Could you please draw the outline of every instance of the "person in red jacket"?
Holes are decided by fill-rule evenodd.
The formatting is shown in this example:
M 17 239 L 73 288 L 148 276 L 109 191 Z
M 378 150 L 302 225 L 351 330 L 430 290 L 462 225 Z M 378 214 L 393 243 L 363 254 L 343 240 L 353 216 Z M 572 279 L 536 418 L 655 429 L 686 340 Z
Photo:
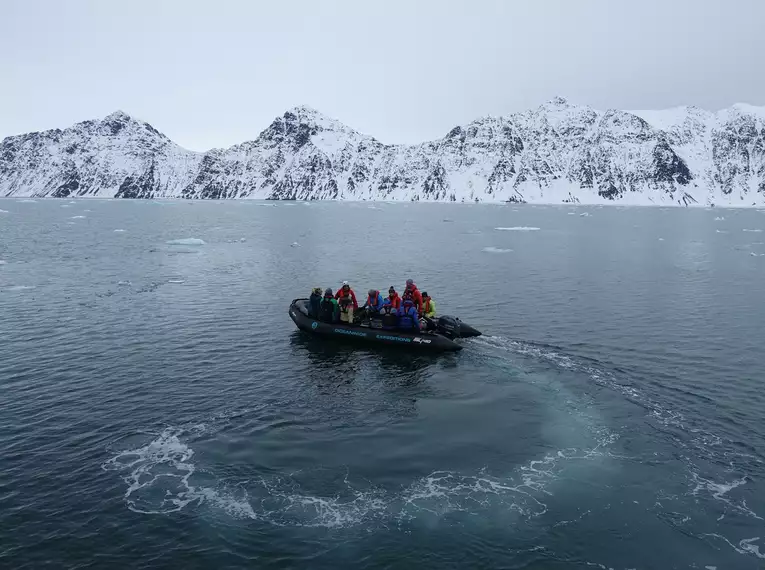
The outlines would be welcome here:
M 345 322 L 349 324 L 353 324 L 353 319 L 354 311 L 358 309 L 358 304 L 354 292 L 347 281 L 344 281 L 341 288 L 337 292 L 334 298 L 338 299 L 340 307 L 340 321 Z
M 392 307 L 397 310 L 400 306 L 401 302 L 401 298 L 400 297 L 393 286 L 390 286 L 388 293 L 389 293 L 388 298 Z
M 414 303 L 417 308 L 419 316 L 422 315 L 423 305 L 422 296 L 416 285 L 411 278 L 406 281 L 406 285 L 403 298 L 411 297 Z

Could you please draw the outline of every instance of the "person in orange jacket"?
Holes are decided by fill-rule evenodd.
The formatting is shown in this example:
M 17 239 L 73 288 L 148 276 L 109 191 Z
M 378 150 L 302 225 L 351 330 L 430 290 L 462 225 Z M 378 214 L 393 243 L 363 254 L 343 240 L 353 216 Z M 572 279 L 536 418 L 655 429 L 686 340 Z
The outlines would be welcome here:
M 345 322 L 349 324 L 353 324 L 353 319 L 354 311 L 358 309 L 358 304 L 354 292 L 347 281 L 344 281 L 341 288 L 336 293 L 335 298 L 339 300 L 340 310 L 340 321 Z
M 419 315 L 422 315 L 423 309 L 423 303 L 422 296 L 416 285 L 411 278 L 406 281 L 405 291 L 402 298 L 405 299 L 409 297 L 412 299 L 417 309 Z
M 393 286 L 390 286 L 388 293 L 389 293 L 388 297 L 385 301 L 392 306 L 396 310 L 400 307 L 401 301 L 400 297 Z

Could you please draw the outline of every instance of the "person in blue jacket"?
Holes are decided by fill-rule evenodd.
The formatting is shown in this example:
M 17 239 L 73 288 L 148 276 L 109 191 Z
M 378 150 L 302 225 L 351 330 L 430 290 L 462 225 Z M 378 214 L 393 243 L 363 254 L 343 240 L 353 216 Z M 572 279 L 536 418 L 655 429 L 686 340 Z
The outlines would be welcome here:
M 398 325 L 400 329 L 409 330 L 420 331 L 420 325 L 417 308 L 414 303 L 411 297 L 406 297 L 397 312 L 399 319 Z
M 398 317 L 397 308 L 390 298 L 386 297 L 383 303 L 381 311 L 380 310 L 381 318 L 382 328 L 388 330 L 393 330 L 398 328 Z
M 366 311 L 367 317 L 376 316 L 381 310 L 383 306 L 383 298 L 378 290 L 370 289 L 368 292 L 368 296 L 366 301 L 363 307 Z

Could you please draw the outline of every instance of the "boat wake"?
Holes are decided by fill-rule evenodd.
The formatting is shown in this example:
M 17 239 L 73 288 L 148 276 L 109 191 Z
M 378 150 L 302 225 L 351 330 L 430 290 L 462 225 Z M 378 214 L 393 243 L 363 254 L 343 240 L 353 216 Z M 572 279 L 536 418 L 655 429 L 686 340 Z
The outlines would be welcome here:
M 746 496 L 747 488 L 763 470 L 763 459 L 742 446 L 741 442 L 732 441 L 711 431 L 704 418 L 689 418 L 675 407 L 664 403 L 659 395 L 650 394 L 646 388 L 632 381 L 626 371 L 611 370 L 605 365 L 594 360 L 568 356 L 558 347 L 488 336 L 470 339 L 471 343 L 496 351 L 503 351 L 547 362 L 558 368 L 585 374 L 593 383 L 622 394 L 626 399 L 644 409 L 650 422 L 672 441 L 678 451 L 672 454 L 672 459 L 680 459 L 684 468 L 679 482 L 686 490 L 673 495 L 659 490 L 653 510 L 663 521 L 670 517 L 670 524 L 675 527 L 687 525 L 692 519 L 694 504 L 701 504 L 701 508 L 718 513 L 717 524 L 729 517 L 737 516 L 752 521 L 763 521 L 763 517 L 747 504 Z M 754 543 L 760 539 L 741 539 L 737 546 L 717 529 L 715 533 L 690 531 L 684 527 L 685 532 L 700 538 L 714 536 L 729 544 L 739 553 L 765 558 Z M 656 456 L 645 460 L 656 461 Z

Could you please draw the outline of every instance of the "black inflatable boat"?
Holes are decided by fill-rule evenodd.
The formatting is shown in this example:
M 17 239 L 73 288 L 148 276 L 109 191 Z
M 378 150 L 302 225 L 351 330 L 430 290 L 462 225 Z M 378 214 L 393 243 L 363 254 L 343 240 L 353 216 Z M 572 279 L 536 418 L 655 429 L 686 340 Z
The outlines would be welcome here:
M 343 340 L 349 340 L 393 346 L 393 345 L 423 352 L 439 352 L 458 351 L 464 348 L 454 339 L 478 336 L 482 333 L 463 323 L 457 318 L 446 316 L 441 317 L 435 320 L 436 330 L 425 332 L 409 332 L 376 328 L 367 323 L 349 325 L 345 323 L 328 323 L 319 321 L 309 316 L 308 308 L 308 299 L 297 299 L 292 301 L 289 311 L 290 316 L 300 330 L 316 335 Z

